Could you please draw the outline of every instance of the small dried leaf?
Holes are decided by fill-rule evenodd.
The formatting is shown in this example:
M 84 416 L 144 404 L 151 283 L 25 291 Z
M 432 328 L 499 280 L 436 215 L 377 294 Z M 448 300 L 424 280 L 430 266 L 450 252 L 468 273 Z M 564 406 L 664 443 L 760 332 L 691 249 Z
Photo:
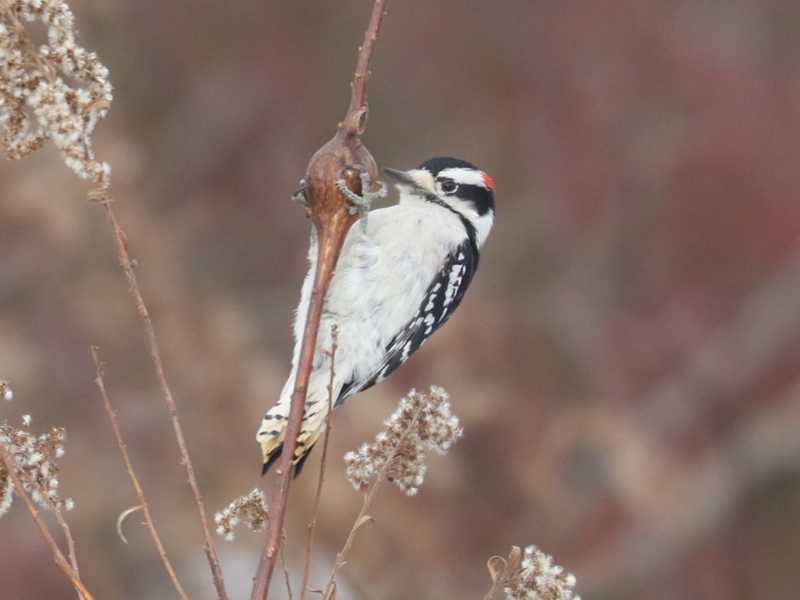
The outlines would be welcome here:
M 127 509 L 119 515 L 117 520 L 116 525 L 117 532 L 119 536 L 123 543 L 127 544 L 128 542 L 122 531 L 122 526 L 125 519 L 129 516 L 135 512 L 144 508 L 144 505 L 138 505 Z
M 516 571 L 519 567 L 521 562 L 522 555 L 522 551 L 520 547 L 516 546 L 512 546 L 509 556 L 507 560 L 507 572 L 512 572 Z

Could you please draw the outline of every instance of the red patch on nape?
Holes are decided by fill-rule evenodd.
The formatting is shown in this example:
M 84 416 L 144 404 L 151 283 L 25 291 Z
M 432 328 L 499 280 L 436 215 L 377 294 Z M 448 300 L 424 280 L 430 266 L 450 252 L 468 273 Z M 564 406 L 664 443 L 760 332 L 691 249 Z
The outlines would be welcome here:
M 493 192 L 495 191 L 495 185 L 494 181 L 491 176 L 486 173 L 482 173 L 484 185 Z

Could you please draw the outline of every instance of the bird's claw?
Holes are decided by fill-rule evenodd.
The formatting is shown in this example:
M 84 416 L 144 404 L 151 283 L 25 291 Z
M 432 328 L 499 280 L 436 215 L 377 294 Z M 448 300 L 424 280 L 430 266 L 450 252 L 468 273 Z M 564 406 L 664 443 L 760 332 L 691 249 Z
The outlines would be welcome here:
M 351 206 L 348 206 L 348 212 L 352 215 L 361 214 L 362 228 L 366 229 L 367 223 L 367 218 L 372 202 L 387 195 L 387 187 L 385 183 L 381 181 L 379 183 L 379 189 L 375 191 L 370 191 L 371 183 L 369 174 L 363 166 L 357 165 L 353 167 L 358 171 L 361 182 L 362 195 L 358 195 L 349 189 L 345 181 L 341 176 L 341 170 L 336 181 L 336 185 L 338 189 L 346 199 L 350 202 Z

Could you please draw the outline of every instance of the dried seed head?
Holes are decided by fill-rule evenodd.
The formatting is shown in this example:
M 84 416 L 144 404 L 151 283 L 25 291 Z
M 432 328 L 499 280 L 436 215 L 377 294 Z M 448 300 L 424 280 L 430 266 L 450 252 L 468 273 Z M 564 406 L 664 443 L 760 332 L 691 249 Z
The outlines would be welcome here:
M 415 495 L 424 481 L 427 468 L 425 464 L 425 453 L 431 449 L 443 455 L 462 434 L 458 418 L 452 414 L 448 394 L 443 388 L 432 386 L 429 392 L 421 394 L 412 389 L 401 401 L 397 409 L 384 423 L 384 428 L 371 443 L 362 445 L 357 451 L 349 452 L 345 455 L 346 477 L 357 490 L 365 491 L 386 466 L 386 477 L 408 495 Z
M 20 426 L 12 426 L 6 421 L 0 422 L 0 442 L 25 490 L 37 504 L 44 509 L 53 511 L 70 510 L 75 506 L 72 499 L 62 499 L 58 492 L 59 484 L 57 459 L 63 456 L 65 433 L 63 428 L 51 428 L 49 432 L 37 435 L 30 430 L 32 419 L 29 415 L 23 415 Z M 11 504 L 13 492 L 13 481 L 3 463 L 0 467 L 0 515 L 6 512 Z
M 19 159 L 39 149 L 49 140 L 59 149 L 66 165 L 80 177 L 92 181 L 102 190 L 110 188 L 110 165 L 95 159 L 91 136 L 98 121 L 105 117 L 112 100 L 112 87 L 108 79 L 110 73 L 95 54 L 78 45 L 73 14 L 65 0 L 7 0 L 8 9 L 0 13 L 0 147 L 10 159 Z M 46 42 L 37 48 L 30 35 L 30 24 L 39 21 L 46 28 Z
M 506 600 L 581 600 L 574 592 L 576 581 L 575 577 L 553 562 L 553 558 L 532 545 L 525 548 L 521 561 L 515 562 L 511 558 L 515 553 L 514 548 L 508 562 L 511 572 L 501 574 Z M 517 559 L 519 549 L 516 547 Z
M 216 531 L 228 541 L 232 541 L 235 536 L 235 530 L 242 521 L 253 531 L 261 531 L 265 529 L 269 519 L 269 515 L 266 500 L 263 492 L 256 488 L 248 494 L 240 497 L 231 502 L 226 508 L 216 513 L 214 519 L 217 526 Z

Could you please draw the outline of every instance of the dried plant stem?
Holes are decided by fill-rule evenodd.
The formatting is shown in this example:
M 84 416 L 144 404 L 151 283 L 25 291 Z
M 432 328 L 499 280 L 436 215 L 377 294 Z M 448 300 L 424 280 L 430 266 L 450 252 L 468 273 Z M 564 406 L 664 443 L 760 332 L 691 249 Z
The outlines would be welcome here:
M 254 580 L 251 600 L 266 600 L 285 518 L 295 450 L 303 416 L 308 384 L 312 368 L 320 319 L 324 301 L 344 239 L 350 227 L 358 218 L 348 212 L 348 202 L 336 186 L 337 177 L 341 177 L 352 192 L 360 195 L 368 190 L 362 190 L 358 170 L 345 167 L 357 164 L 365 168 L 374 181 L 378 178 L 377 166 L 373 158 L 360 140 L 366 125 L 366 83 L 369 73 L 369 64 L 385 13 L 386 0 L 375 0 L 363 43 L 359 51 L 349 108 L 335 136 L 312 156 L 306 175 L 307 209 L 318 234 L 318 253 L 316 271 L 304 330 L 282 453 L 277 468 L 280 484 L 272 500 L 272 512 L 266 541 Z
M 512 548 L 510 557 L 512 564 L 510 569 L 509 561 L 499 556 L 493 556 L 487 561 L 487 565 L 492 581 L 491 585 L 483 600 L 493 600 L 497 590 L 506 579 L 509 572 L 518 566 L 521 556 L 519 548 Z M 494 565 L 495 561 L 501 564 L 501 568 L 497 569 Z
M 288 600 L 293 600 L 293 595 L 291 585 L 291 581 L 288 569 L 287 564 L 285 553 L 286 543 L 286 535 L 284 530 L 283 538 L 283 542 L 281 546 L 280 553 L 281 564 L 284 576 L 285 583 L 287 591 Z
M 73 568 L 59 548 L 46 525 L 39 516 L 39 511 L 28 496 L 17 474 L 14 462 L 4 446 L 0 444 L 0 458 L 13 482 L 17 496 L 22 499 L 35 523 L 51 549 L 55 563 L 59 566 L 68 578 L 82 600 L 93 600 L 93 596 L 88 591 L 82 582 L 78 573 Z
M 499 580 L 494 580 L 496 581 L 493 581 L 491 586 L 486 595 L 485 595 L 483 600 L 493 600 L 495 594 L 499 584 Z
M 181 462 L 185 468 L 188 479 L 197 507 L 205 540 L 204 547 L 219 600 L 228 600 L 221 568 L 211 536 L 204 502 L 197 481 L 179 418 L 177 406 L 166 378 L 157 338 L 150 315 L 143 298 L 127 248 L 127 236 L 117 220 L 112 204 L 112 199 L 106 195 L 101 195 L 99 202 L 103 206 L 114 236 L 119 263 L 127 278 L 137 311 L 142 321 L 146 336 L 150 355 L 164 400 L 167 406 L 181 457 Z
M 64 518 L 60 508 L 55 508 L 54 512 L 56 519 L 60 526 L 64 534 L 68 549 L 68 557 L 72 568 L 78 577 L 80 575 L 77 559 L 77 556 L 74 539 L 68 524 Z
M 415 412 L 408 426 L 401 435 L 371 486 L 365 495 L 359 512 L 342 548 L 338 553 L 323 596 L 324 600 L 332 600 L 336 582 L 336 576 L 341 567 L 345 565 L 356 536 L 362 525 L 372 519 L 367 515 L 370 509 L 379 489 L 384 481 L 393 462 L 409 433 L 414 430 L 424 407 L 421 403 Z
M 385 13 L 388 0 L 375 0 L 369 24 L 365 33 L 364 41 L 360 47 L 352 85 L 351 101 L 348 110 L 348 116 L 358 115 L 359 119 L 354 123 L 345 118 L 344 127 L 358 126 L 356 130 L 359 134 L 363 133 L 365 121 L 358 113 L 366 110 L 366 83 L 370 75 L 369 66 Z
M 311 520 L 308 525 L 308 535 L 305 553 L 303 576 L 300 594 L 300 600 L 304 600 L 310 574 L 310 564 L 321 497 L 325 476 L 325 470 L 331 430 L 331 416 L 334 408 L 333 383 L 335 376 L 335 358 L 338 345 L 338 327 L 334 324 L 331 329 L 332 346 L 329 354 L 331 362 L 329 381 L 327 388 L 329 409 L 325 421 L 325 428 L 319 473 Z
M 272 512 L 268 532 L 268 540 L 261 557 L 250 600 L 261 600 L 267 598 L 269 584 L 275 564 L 275 558 L 281 541 L 280 535 L 285 517 L 290 482 L 293 469 L 292 462 L 301 425 L 304 406 L 322 309 L 323 299 L 333 274 L 335 263 L 344 234 L 339 242 L 320 241 L 320 247 L 335 247 L 335 253 L 329 254 L 325 260 L 318 263 L 307 317 L 294 393 L 293 393 L 285 440 L 277 472 L 280 477 L 280 486 L 272 503 Z
M 99 349 L 93 345 L 90 350 L 96 369 L 95 383 L 99 389 L 104 402 L 104 406 L 110 421 L 130 479 L 140 503 L 139 507 L 142 511 L 145 521 L 166 571 L 179 596 L 184 600 L 188 600 L 188 596 L 184 590 L 168 557 L 150 512 L 148 502 L 136 474 L 120 429 L 117 415 L 113 408 L 104 383 L 102 363 L 99 357 Z

